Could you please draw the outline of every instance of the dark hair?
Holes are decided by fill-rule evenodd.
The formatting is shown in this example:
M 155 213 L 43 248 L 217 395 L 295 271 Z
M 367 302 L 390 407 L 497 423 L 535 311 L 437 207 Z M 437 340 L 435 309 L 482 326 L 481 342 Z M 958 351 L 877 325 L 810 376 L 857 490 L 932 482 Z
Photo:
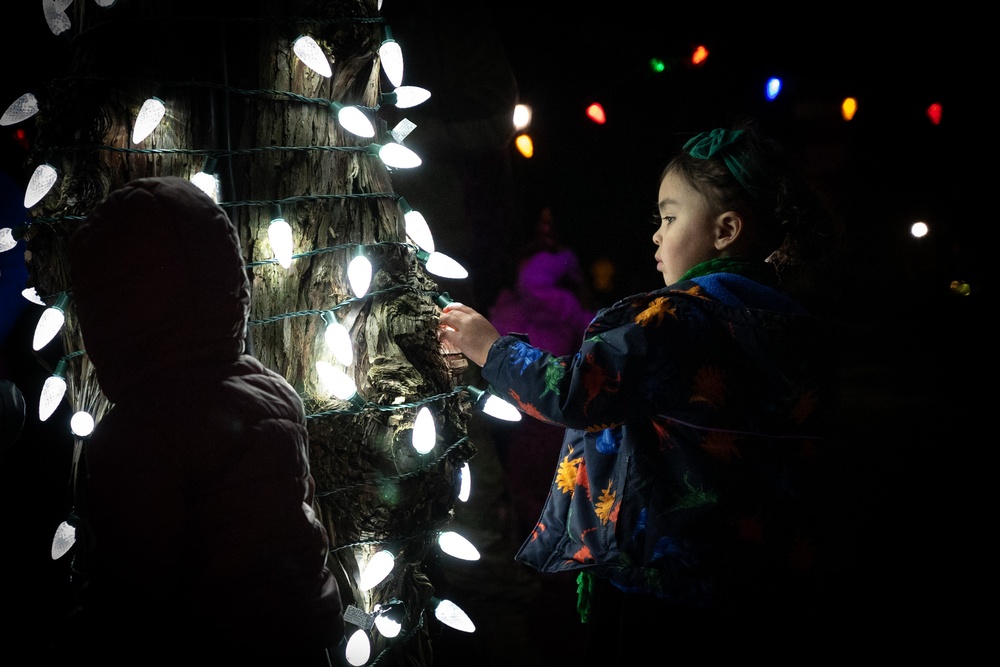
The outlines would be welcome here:
M 732 130 L 741 132 L 737 138 L 708 158 L 693 157 L 686 149 L 674 156 L 664 169 L 661 178 L 669 173 L 679 173 L 697 191 L 705 197 L 714 214 L 732 210 L 739 212 L 751 226 L 755 242 L 752 259 L 765 260 L 772 264 L 784 282 L 818 269 L 827 263 L 834 250 L 838 229 L 834 218 L 784 147 L 772 138 L 764 135 L 755 120 L 745 118 L 733 126 Z M 741 180 L 737 179 L 724 158 L 725 154 L 742 165 Z

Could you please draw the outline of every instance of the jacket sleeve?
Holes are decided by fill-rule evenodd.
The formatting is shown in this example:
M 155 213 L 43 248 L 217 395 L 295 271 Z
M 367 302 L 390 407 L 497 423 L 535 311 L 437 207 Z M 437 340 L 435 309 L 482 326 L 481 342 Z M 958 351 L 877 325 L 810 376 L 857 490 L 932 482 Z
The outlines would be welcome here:
M 656 310 L 664 307 L 662 300 L 644 301 L 617 304 L 599 314 L 587 329 L 582 346 L 575 354 L 559 357 L 536 347 L 515 336 L 503 336 L 494 343 L 482 370 L 483 376 L 498 395 L 508 398 L 526 414 L 550 423 L 576 429 L 597 430 L 621 424 L 631 416 L 641 413 L 649 407 L 650 381 L 664 382 L 671 371 L 664 362 L 665 356 L 660 349 L 653 358 L 651 352 L 661 347 L 667 315 L 658 318 Z M 656 346 L 649 345 L 653 338 L 659 339 Z

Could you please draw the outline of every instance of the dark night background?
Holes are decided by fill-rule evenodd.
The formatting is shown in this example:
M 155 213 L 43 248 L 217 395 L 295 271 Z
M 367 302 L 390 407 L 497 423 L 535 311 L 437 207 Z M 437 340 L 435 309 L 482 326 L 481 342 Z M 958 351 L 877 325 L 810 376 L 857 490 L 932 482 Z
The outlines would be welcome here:
M 595 303 L 659 286 L 646 214 L 654 202 L 659 169 L 688 136 L 750 114 L 791 147 L 845 228 L 845 247 L 830 312 L 845 325 L 842 348 L 844 403 L 838 445 L 844 527 L 842 589 L 846 632 L 948 641 L 965 637 L 972 612 L 966 599 L 982 593 L 986 538 L 984 465 L 991 447 L 976 424 L 985 408 L 983 369 L 996 367 L 986 351 L 985 314 L 995 298 L 985 259 L 997 225 L 984 175 L 994 173 L 988 152 L 982 40 L 968 27 L 980 20 L 953 12 L 887 18 L 882 24 L 817 8 L 809 15 L 685 15 L 672 7 L 636 8 L 543 18 L 545 3 L 512 2 L 487 10 L 438 3 L 385 0 L 384 13 L 405 56 L 426 49 L 420 29 L 437 16 L 436 31 L 466 44 L 486 40 L 515 75 L 520 101 L 532 106 L 535 156 L 527 161 L 509 147 L 509 243 L 527 245 L 542 208 L 550 208 L 560 241 L 578 252 L 584 268 L 605 257 L 617 267 L 613 294 L 590 293 Z M 8 532 L 4 542 L 4 585 L 29 591 L 13 612 L 31 629 L 63 608 L 65 565 L 50 562 L 48 551 L 55 526 L 65 517 L 70 446 L 60 430 L 30 419 L 45 373 L 30 350 L 30 335 L 41 309 L 18 302 L 23 287 L 19 249 L 0 255 L 2 347 L 0 378 L 16 380 L 26 397 L 29 419 L 19 440 L 5 443 L 0 468 Z M 12 21 L 6 6 L 0 57 L 3 67 L 0 109 L 59 71 L 60 47 L 51 58 L 31 56 L 35 44 L 53 43 L 36 3 L 20 3 Z M 13 127 L 0 128 L 0 146 L 13 194 L 4 191 L 4 226 L 16 226 L 26 176 Z M 418 56 L 405 72 L 404 83 L 435 88 L 424 81 L 471 81 L 472 68 L 449 70 Z M 587 103 L 602 102 L 609 120 L 598 126 L 583 116 Z M 840 118 L 840 101 L 847 96 L 858 98 L 858 113 L 850 123 Z M 764 82 L 775 74 L 785 83 L 777 100 L 765 101 Z M 423 205 L 416 185 L 401 177 L 399 189 L 418 209 Z M 709 58 L 696 68 L 686 62 L 699 43 L 709 48 Z M 931 125 L 924 112 L 933 101 L 944 106 L 941 125 Z M 913 239 L 907 230 L 918 219 L 931 226 L 927 238 Z M 464 257 L 465 250 L 436 235 L 439 249 Z M 497 251 L 511 277 L 516 255 L 505 248 Z M 669 62 L 668 71 L 655 75 L 648 65 L 653 56 Z M 967 281 L 972 293 L 962 297 L 949 288 L 954 280 Z

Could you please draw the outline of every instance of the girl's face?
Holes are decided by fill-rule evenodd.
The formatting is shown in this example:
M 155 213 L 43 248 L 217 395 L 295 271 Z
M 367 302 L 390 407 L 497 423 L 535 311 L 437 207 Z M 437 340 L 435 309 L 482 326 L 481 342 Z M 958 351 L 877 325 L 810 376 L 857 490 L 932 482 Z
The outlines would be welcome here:
M 718 229 L 716 217 L 711 214 L 707 201 L 700 193 L 690 186 L 684 178 L 675 172 L 668 172 L 661 181 L 658 194 L 658 211 L 662 222 L 652 238 L 653 242 L 658 247 L 655 256 L 657 270 L 662 274 L 666 286 L 678 281 L 683 274 L 699 263 L 721 256 L 721 252 L 716 246 Z

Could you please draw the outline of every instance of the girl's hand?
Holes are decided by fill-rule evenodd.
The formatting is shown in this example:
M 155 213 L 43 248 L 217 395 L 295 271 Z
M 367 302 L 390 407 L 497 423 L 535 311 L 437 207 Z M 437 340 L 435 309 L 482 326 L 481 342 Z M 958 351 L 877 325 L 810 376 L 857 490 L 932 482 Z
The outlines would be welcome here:
M 456 302 L 445 307 L 439 319 L 438 340 L 451 344 L 458 349 L 470 360 L 481 367 L 485 364 L 491 346 L 500 336 L 497 330 L 487 319 L 472 308 Z

